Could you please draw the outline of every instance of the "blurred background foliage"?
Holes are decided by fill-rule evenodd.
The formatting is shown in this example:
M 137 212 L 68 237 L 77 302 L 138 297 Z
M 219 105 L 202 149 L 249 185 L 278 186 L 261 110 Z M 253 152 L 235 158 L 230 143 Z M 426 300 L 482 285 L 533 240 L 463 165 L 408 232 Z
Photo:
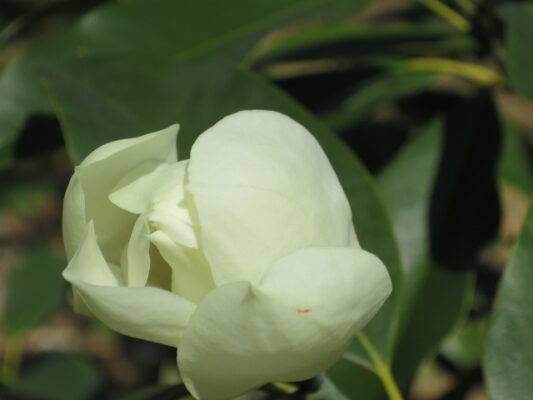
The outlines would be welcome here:
M 527 216 L 533 189 L 532 151 L 533 127 L 533 2 L 507 0 L 194 0 L 2 0 L 0 7 L 0 341 L 2 399 L 82 399 L 165 400 L 188 396 L 177 374 L 173 349 L 117 335 L 101 324 L 72 313 L 70 293 L 60 274 L 65 265 L 60 228 L 62 197 L 72 168 L 93 149 L 108 141 L 156 130 L 180 122 L 179 151 L 184 159 L 197 135 L 223 116 L 242 108 L 276 109 L 295 118 L 315 134 L 329 156 L 350 200 L 357 232 L 363 247 L 377 254 L 389 268 L 396 290 L 365 331 L 391 368 L 406 399 L 420 400 L 487 399 L 523 400 L 533 397 L 533 215 Z M 355 340 L 341 360 L 321 377 L 287 387 L 271 384 L 245 397 L 279 399 L 386 399 L 382 386 L 361 346 Z

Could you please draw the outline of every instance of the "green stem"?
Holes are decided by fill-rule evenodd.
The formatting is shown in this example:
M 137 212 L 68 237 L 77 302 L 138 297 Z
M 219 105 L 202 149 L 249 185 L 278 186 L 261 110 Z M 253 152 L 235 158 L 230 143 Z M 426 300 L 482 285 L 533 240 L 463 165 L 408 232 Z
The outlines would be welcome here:
M 358 332 L 356 335 L 357 339 L 368 354 L 374 367 L 374 372 L 380 379 L 390 400 L 403 400 L 403 397 L 396 383 L 388 364 L 386 363 L 367 337 L 363 332 Z
M 459 30 L 463 32 L 468 32 L 471 27 L 469 21 L 466 19 L 452 8 L 438 0 L 418 0 L 418 2 L 439 16 L 446 21 L 451 25 Z
M 402 63 L 408 70 L 428 71 L 439 72 L 457 75 L 484 86 L 494 86 L 503 82 L 504 78 L 495 71 L 480 65 L 461 61 L 435 57 L 421 57 L 419 58 L 412 58 Z
M 296 386 L 289 383 L 281 382 L 275 382 L 271 385 L 273 385 L 275 389 L 284 394 L 290 395 L 296 392 L 297 391 L 297 387 Z

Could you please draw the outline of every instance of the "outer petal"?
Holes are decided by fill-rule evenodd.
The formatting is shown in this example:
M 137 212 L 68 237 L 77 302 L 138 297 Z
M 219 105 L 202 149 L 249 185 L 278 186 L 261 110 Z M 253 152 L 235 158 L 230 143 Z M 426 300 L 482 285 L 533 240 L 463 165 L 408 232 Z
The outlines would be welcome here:
M 195 307 L 192 303 L 179 296 L 161 289 L 152 287 L 134 288 L 117 286 L 120 279 L 106 262 L 97 244 L 93 226 L 91 222 L 84 240 L 76 253 L 63 273 L 66 280 L 73 284 L 85 303 L 93 314 L 116 331 L 131 336 L 172 346 L 176 346 Z
M 282 259 L 267 273 L 257 288 L 247 282 L 236 282 L 221 286 L 208 294 L 192 317 L 178 349 L 178 362 L 182 377 L 191 393 L 197 398 L 213 400 L 231 398 L 253 388 L 272 381 L 295 381 L 309 378 L 325 370 L 336 361 L 355 332 L 363 327 L 376 312 L 391 292 L 391 282 L 385 267 L 376 257 L 360 249 L 350 248 L 305 248 Z
M 177 161 L 176 144 L 177 126 L 174 125 L 164 130 L 139 137 L 112 142 L 100 147 L 88 156 L 76 170 L 85 198 L 86 220 L 94 220 L 98 241 L 107 260 L 115 263 L 119 263 L 122 248 L 128 239 L 135 219 L 133 215 L 119 208 L 108 199 L 109 194 L 123 177 L 130 171 L 144 163 L 168 163 Z
M 74 173 L 70 180 L 64 197 L 62 223 L 63 238 L 67 259 L 70 260 L 73 256 L 84 237 L 86 230 L 85 200 L 79 179 L 76 173 Z
M 353 227 L 349 204 L 336 176 L 324 152 L 311 134 L 301 125 L 281 113 L 266 111 L 243 111 L 226 117 L 201 135 L 192 147 L 188 173 L 189 183 L 186 189 L 192 194 L 198 214 L 201 244 L 212 267 L 215 281 L 219 284 L 240 280 L 257 281 L 265 270 L 277 259 L 305 246 L 352 246 L 357 244 L 352 234 Z
M 162 139 L 166 138 L 172 140 L 167 144 L 171 145 L 167 148 L 170 161 L 177 161 L 177 150 L 175 141 L 179 126 L 177 123 L 164 129 L 137 137 L 122 139 L 106 143 L 93 151 L 82 161 L 81 166 L 85 166 L 96 162 L 104 160 L 124 151 L 131 151 L 133 148 L 143 144 L 150 146 L 153 139 Z

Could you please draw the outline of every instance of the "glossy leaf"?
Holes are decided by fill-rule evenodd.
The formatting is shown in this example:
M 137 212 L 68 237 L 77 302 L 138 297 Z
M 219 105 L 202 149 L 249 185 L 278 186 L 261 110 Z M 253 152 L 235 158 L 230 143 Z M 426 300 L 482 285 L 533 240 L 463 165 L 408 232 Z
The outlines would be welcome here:
M 131 0 L 120 2 L 110 2 L 88 13 L 76 23 L 46 38 L 38 40 L 22 55 L 4 69 L 0 78 L 0 148 L 3 165 L 7 164 L 12 156 L 12 148 L 29 115 L 51 113 L 51 108 L 42 84 L 42 68 L 69 60 L 82 60 L 88 57 L 105 57 L 132 53 L 144 55 L 145 59 L 155 56 L 171 59 L 195 57 L 227 58 L 239 61 L 263 33 L 284 22 L 316 13 L 355 12 L 367 4 L 368 0 L 351 1 L 261 0 L 250 3 L 244 0 L 225 2 L 206 0 L 180 2 L 172 0 L 155 0 L 148 2 L 140 0 Z
M 399 243 L 404 276 L 404 290 L 402 294 L 400 317 L 400 326 L 393 366 L 394 373 L 401 387 L 406 391 L 421 360 L 432 351 L 436 350 L 439 344 L 450 331 L 462 314 L 464 301 L 469 292 L 471 279 L 468 273 L 450 271 L 435 263 L 429 254 L 429 223 L 428 219 L 429 205 L 437 172 L 438 161 L 442 150 L 442 122 L 435 121 L 417 135 L 383 171 L 379 178 L 379 185 L 391 215 L 396 236 Z
M 490 322 L 484 366 L 485 378 L 491 398 L 495 400 L 522 399 L 529 399 L 533 390 L 533 381 L 530 374 L 533 369 L 533 315 L 531 311 L 533 307 L 533 292 L 531 288 L 533 280 L 533 212 L 530 210 L 514 253 L 505 271 L 499 288 L 493 316 Z

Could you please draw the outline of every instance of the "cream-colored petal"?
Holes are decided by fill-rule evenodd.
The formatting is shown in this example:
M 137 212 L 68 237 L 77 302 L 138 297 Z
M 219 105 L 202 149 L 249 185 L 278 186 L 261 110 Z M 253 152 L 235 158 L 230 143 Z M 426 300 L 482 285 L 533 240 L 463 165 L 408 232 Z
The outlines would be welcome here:
M 175 138 L 179 129 L 179 124 L 174 124 L 164 129 L 136 137 L 117 140 L 109 142 L 93 150 L 82 162 L 79 166 L 86 166 L 90 164 L 104 160 L 124 151 L 129 151 L 138 146 L 146 145 L 150 146 L 153 139 L 161 139 L 161 137 L 173 136 L 173 140 L 169 141 L 168 156 L 168 162 L 177 161 L 178 157 Z
M 201 251 L 188 247 L 176 243 L 162 231 L 157 231 L 151 234 L 151 239 L 159 251 L 164 260 L 168 263 L 172 270 L 172 291 L 195 303 L 199 303 L 209 291 L 213 290 L 215 286 L 209 266 Z
M 240 280 L 256 282 L 273 262 L 299 248 L 307 246 L 356 246 L 349 204 L 336 175 L 322 149 L 312 135 L 302 126 L 285 115 L 276 112 L 255 110 L 238 112 L 223 119 L 201 135 L 192 147 L 188 170 L 188 184 L 185 189 L 190 192 L 197 210 L 201 245 L 211 266 L 215 281 L 219 284 Z
M 77 175 L 74 173 L 71 178 L 67 187 L 63 202 L 62 231 L 63 241 L 67 260 L 71 260 L 83 239 L 85 235 L 87 223 L 85 213 L 85 206 L 84 195 Z M 75 288 L 73 288 L 73 309 L 78 313 L 87 316 L 93 316 L 83 301 Z
M 190 317 L 195 309 L 195 305 L 182 297 L 158 288 L 150 287 L 135 288 L 119 286 L 121 280 L 106 261 L 97 244 L 93 225 L 90 223 L 84 240 L 76 253 L 63 273 L 64 277 L 73 285 L 85 304 L 95 316 L 113 329 L 123 334 L 171 346 L 177 346 Z
M 111 192 L 126 174 L 143 163 L 171 163 L 177 161 L 176 150 L 176 144 L 177 126 L 173 126 L 161 131 L 130 139 L 109 143 L 95 150 L 76 170 L 85 198 L 86 219 L 94 221 L 98 242 L 107 260 L 118 264 L 123 246 L 127 243 L 136 217 L 113 204 L 108 197 Z
M 87 222 L 85 212 L 85 201 L 84 196 L 78 176 L 74 173 L 69 182 L 65 195 L 63 204 L 62 227 L 63 240 L 68 261 L 72 258 L 83 238 L 86 230 L 86 226 Z
M 361 329 L 377 311 L 391 292 L 391 282 L 386 269 L 377 258 L 358 248 L 305 248 L 281 259 L 266 274 L 257 287 L 247 282 L 236 282 L 220 286 L 205 297 L 192 317 L 178 349 L 178 363 L 183 381 L 196 398 L 213 400 L 228 399 L 272 381 L 295 381 L 309 378 L 327 369 L 338 359 L 357 330 Z
M 158 229 L 164 232 L 175 243 L 191 248 L 198 248 L 198 244 L 195 232 L 191 223 L 189 214 L 187 210 L 181 207 L 174 206 L 153 210 L 148 216 L 150 223 Z
M 127 286 L 136 287 L 142 287 L 146 285 L 150 270 L 150 230 L 145 216 L 141 215 L 137 220 L 132 231 L 131 237 L 126 248 L 126 255 L 124 269 L 125 274 L 124 278 Z
M 188 160 L 169 164 L 160 164 L 156 165 L 144 164 L 125 175 L 113 190 L 109 197 L 110 201 L 122 209 L 138 214 L 148 211 L 152 205 L 167 199 L 176 205 L 183 200 L 183 183 L 186 167 Z

